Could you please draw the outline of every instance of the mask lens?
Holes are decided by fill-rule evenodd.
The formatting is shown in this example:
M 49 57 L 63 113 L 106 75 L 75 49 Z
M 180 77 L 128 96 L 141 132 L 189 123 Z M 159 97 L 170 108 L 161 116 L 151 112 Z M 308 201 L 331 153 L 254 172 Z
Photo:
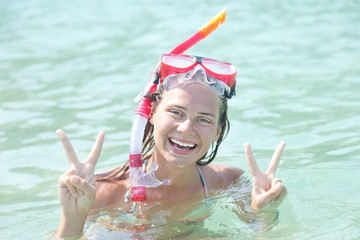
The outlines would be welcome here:
M 227 75 L 229 75 L 236 74 L 236 70 L 235 66 L 229 63 L 228 63 L 217 61 L 210 59 L 203 59 L 202 62 L 203 66 L 207 69 L 211 71 L 216 74 Z
M 196 60 L 196 59 L 190 56 L 182 55 L 175 55 L 167 54 L 162 56 L 162 63 L 176 68 L 187 68 L 193 65 Z
M 164 54 L 161 58 L 161 77 L 163 78 L 173 74 L 183 73 L 187 72 L 193 68 L 194 64 L 196 64 L 196 58 L 186 55 L 166 54 Z

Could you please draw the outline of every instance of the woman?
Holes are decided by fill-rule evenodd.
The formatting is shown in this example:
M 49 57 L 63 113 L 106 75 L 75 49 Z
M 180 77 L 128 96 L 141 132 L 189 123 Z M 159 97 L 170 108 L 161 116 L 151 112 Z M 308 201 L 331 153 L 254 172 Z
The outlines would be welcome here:
M 147 197 L 145 202 L 149 205 L 153 203 L 173 203 L 186 199 L 203 199 L 216 190 L 227 188 L 237 180 L 243 174 L 243 170 L 234 167 L 211 163 L 215 157 L 219 146 L 226 135 L 229 128 L 229 122 L 227 118 L 227 100 L 234 95 L 236 68 L 231 64 L 214 60 L 184 55 L 174 55 L 164 54 L 161 59 L 158 77 L 159 86 L 157 91 L 149 95 L 152 103 L 151 115 L 147 124 L 143 144 L 145 150 L 144 157 L 147 161 L 146 170 L 149 171 L 153 163 L 158 167 L 155 173 L 155 179 L 160 180 L 168 179 L 170 184 L 147 189 Z M 119 205 L 125 208 L 131 209 L 131 203 L 126 201 L 125 197 L 129 189 L 129 168 L 128 163 L 121 167 L 105 173 L 94 176 L 94 170 L 103 145 L 105 134 L 101 131 L 88 158 L 84 163 L 79 161 L 69 140 L 61 129 L 57 133 L 63 145 L 71 168 L 59 177 L 59 197 L 63 208 L 62 215 L 57 234 L 61 238 L 81 237 L 86 219 L 91 209 L 99 209 Z M 281 142 L 276 149 L 267 171 L 263 172 L 259 169 L 248 142 L 244 146 L 247 162 L 249 166 L 253 182 L 251 207 L 255 210 L 262 209 L 274 201 L 279 201 L 286 195 L 286 189 L 282 184 L 281 180 L 274 177 L 285 143 Z M 188 59 L 194 59 L 193 63 L 183 69 L 183 63 Z

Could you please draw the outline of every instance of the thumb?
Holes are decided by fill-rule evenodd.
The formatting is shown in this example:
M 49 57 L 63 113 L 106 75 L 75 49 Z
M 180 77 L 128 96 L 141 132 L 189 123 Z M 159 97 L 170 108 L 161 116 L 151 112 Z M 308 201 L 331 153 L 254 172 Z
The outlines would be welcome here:
M 271 200 L 274 199 L 280 194 L 283 187 L 281 180 L 277 178 L 275 178 L 272 180 L 272 184 L 270 189 L 267 193 L 268 196 Z
M 84 179 L 77 176 L 72 176 L 70 180 L 74 185 L 76 187 L 77 191 L 81 190 L 85 195 L 87 197 L 90 199 L 94 199 L 96 194 L 96 190 L 95 187 L 90 184 L 85 180 Z M 81 195 L 83 194 L 78 194 Z

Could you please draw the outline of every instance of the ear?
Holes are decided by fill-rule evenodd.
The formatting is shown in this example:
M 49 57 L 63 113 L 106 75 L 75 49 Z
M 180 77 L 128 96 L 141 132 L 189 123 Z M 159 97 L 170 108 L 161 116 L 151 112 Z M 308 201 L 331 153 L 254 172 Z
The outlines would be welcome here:
M 154 125 L 154 118 L 156 111 L 157 110 L 153 107 L 152 107 L 148 121 L 151 125 Z
M 152 126 L 153 124 L 154 126 L 153 119 L 153 114 L 151 114 L 149 119 L 148 120 Z

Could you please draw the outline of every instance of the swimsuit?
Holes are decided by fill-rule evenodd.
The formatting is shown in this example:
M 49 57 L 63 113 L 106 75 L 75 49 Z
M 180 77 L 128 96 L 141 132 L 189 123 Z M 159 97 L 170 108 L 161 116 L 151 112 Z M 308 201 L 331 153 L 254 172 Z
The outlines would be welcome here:
M 205 198 L 208 198 L 208 192 L 205 180 L 204 179 L 204 178 L 199 166 L 197 166 L 200 177 L 204 192 Z

